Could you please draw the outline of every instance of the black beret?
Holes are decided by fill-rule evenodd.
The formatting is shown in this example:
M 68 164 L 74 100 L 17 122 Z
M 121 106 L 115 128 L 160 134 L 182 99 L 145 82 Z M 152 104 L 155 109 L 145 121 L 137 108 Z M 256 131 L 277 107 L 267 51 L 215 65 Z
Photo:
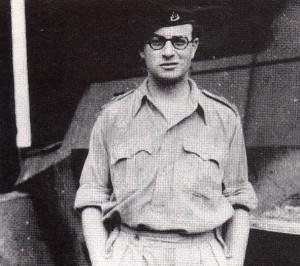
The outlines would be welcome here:
M 150 30 L 154 31 L 162 27 L 174 26 L 178 25 L 189 24 L 193 24 L 194 22 L 193 14 L 193 10 L 180 6 L 168 5 L 164 2 L 158 1 L 152 1 L 148 0 L 143 2 L 142 6 L 136 6 L 136 15 L 133 21 L 137 29 L 142 30 Z
M 134 5 L 132 8 L 132 18 L 129 22 L 129 26 L 135 37 L 139 38 L 142 45 L 158 28 L 189 24 L 193 25 L 195 31 L 199 31 L 204 24 L 209 25 L 214 20 L 220 20 L 221 17 L 224 17 L 224 6 L 218 6 L 214 5 L 202 4 L 197 1 L 191 2 L 187 1 L 145 0 L 134 1 Z

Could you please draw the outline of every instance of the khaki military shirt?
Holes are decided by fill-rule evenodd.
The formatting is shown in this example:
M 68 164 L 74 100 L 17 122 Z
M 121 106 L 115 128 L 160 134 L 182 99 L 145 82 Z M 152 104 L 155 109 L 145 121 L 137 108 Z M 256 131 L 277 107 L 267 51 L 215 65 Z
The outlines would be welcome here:
M 198 88 L 194 81 L 189 79 L 190 88 L 188 105 L 186 109 L 186 115 L 170 123 L 155 105 L 149 96 L 146 79 L 138 89 L 129 92 L 113 100 L 103 108 L 92 130 L 89 153 L 82 172 L 80 183 L 75 202 L 75 207 L 79 209 L 89 206 L 97 206 L 101 208 L 104 221 L 116 214 L 120 216 L 121 222 L 135 228 L 142 226 L 157 230 L 177 230 L 189 233 L 204 232 L 218 227 L 228 220 L 234 213 L 234 205 L 243 206 L 250 210 L 256 207 L 257 199 L 252 186 L 248 181 L 247 161 L 240 117 L 235 107 L 231 105 L 225 100 Z

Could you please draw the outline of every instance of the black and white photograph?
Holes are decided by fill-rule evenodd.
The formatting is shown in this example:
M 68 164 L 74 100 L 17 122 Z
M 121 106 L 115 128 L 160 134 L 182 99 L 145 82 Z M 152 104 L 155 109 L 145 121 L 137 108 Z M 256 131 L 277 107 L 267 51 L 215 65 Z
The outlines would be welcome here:
M 158 265 L 181 266 L 201 265 L 206 266 L 300 266 L 300 0 L 5 0 L 1 0 L 0 5 L 0 212 L 0 266 L 32 266 L 36 265 L 65 266 L 154 266 Z

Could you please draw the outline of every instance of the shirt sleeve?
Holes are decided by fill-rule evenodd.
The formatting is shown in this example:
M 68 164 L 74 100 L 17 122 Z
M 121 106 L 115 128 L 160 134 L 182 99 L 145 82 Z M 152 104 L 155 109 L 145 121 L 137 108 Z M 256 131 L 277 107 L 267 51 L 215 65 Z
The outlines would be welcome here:
M 256 209 L 258 201 L 254 190 L 252 184 L 248 180 L 248 172 L 246 151 L 245 146 L 242 128 L 241 121 L 240 117 L 238 115 L 235 129 L 229 148 L 229 153 L 227 165 L 223 182 L 225 188 L 223 194 L 233 206 L 242 206 L 249 210 Z
M 101 205 L 109 200 L 111 194 L 111 190 L 109 187 L 109 174 L 108 157 L 105 144 L 104 137 L 104 132 L 103 127 L 105 126 L 105 122 L 103 118 L 100 113 L 100 115 L 93 128 L 91 135 L 89 147 L 89 152 L 83 168 L 80 180 L 80 185 L 76 195 L 74 207 L 77 209 L 81 209 L 85 207 L 92 206 L 97 206 L 101 208 Z

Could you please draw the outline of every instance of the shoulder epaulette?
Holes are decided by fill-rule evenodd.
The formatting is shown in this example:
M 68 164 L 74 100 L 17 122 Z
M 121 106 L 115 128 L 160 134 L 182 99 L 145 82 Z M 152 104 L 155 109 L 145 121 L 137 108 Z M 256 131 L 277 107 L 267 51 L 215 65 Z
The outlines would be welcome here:
M 233 110 L 236 115 L 239 115 L 239 112 L 236 106 L 228 101 L 227 99 L 221 96 L 216 95 L 210 92 L 203 89 L 202 92 L 207 96 L 210 98 L 211 98 L 225 105 L 231 109 Z
M 132 90 L 124 91 L 119 93 L 115 93 L 111 99 L 109 101 L 103 105 L 102 105 L 101 109 L 102 109 L 111 103 L 112 103 L 121 99 L 134 92 L 135 89 L 130 89 Z
M 111 100 L 109 101 L 119 100 L 123 98 L 132 93 L 134 93 L 132 92 L 136 89 L 131 89 L 131 90 L 119 92 L 120 93 L 114 93 L 114 94 Z

